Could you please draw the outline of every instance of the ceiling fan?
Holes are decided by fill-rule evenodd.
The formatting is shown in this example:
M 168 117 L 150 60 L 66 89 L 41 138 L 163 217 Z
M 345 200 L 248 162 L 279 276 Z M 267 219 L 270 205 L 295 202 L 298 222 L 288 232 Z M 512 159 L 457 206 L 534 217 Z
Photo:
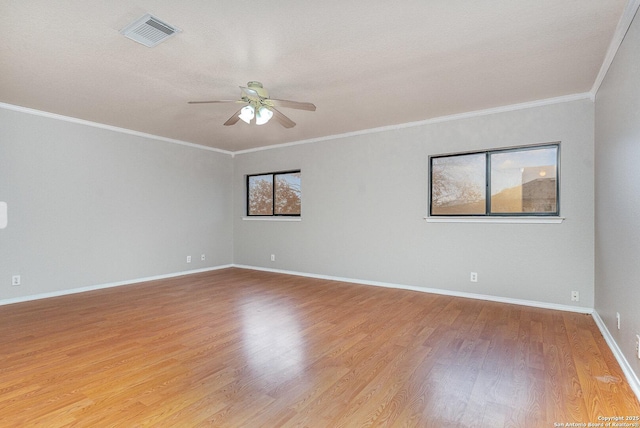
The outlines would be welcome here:
M 267 90 L 263 87 L 262 83 L 255 81 L 251 81 L 247 83 L 247 87 L 239 86 L 242 92 L 240 100 L 189 101 L 188 104 L 223 103 L 231 103 L 246 104 L 224 123 L 225 126 L 235 125 L 240 119 L 249 124 L 255 118 L 256 125 L 261 125 L 268 122 L 272 117 L 283 126 L 288 129 L 294 127 L 296 123 L 279 111 L 276 107 L 281 107 L 312 111 L 316 111 L 316 107 L 313 103 L 274 99 L 270 98 Z

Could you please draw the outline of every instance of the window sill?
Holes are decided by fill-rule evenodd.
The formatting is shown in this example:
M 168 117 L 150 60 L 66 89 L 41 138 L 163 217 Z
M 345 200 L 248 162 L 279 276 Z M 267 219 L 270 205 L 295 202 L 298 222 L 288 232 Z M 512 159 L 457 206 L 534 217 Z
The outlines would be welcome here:
M 429 223 L 492 223 L 515 224 L 561 224 L 565 219 L 564 217 L 423 217 Z
M 303 219 L 301 217 L 297 217 L 275 216 L 252 216 L 248 217 L 246 216 L 241 219 L 247 221 L 264 221 L 287 222 L 299 222 Z

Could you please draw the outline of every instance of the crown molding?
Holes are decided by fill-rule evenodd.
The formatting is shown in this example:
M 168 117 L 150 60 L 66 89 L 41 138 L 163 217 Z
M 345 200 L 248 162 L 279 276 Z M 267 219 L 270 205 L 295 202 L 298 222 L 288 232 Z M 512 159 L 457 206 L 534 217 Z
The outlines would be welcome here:
M 0 102 L 0 108 L 4 109 L 63 121 L 92 127 L 111 131 L 130 135 L 180 145 L 203 150 L 216 152 L 232 156 L 233 152 L 201 145 L 184 141 L 159 136 L 119 127 L 103 124 L 82 119 L 72 117 L 39 110 Z
M 632 23 L 640 5 L 640 0 L 628 0 L 622 15 L 619 21 L 608 49 L 604 60 L 590 92 L 594 99 L 608 71 L 611 66 L 619 48 L 621 45 Z
M 389 131 L 457 120 L 477 117 L 500 113 L 508 112 L 555 104 L 587 99 L 593 102 L 594 98 L 591 92 L 587 92 L 551 98 L 509 105 L 479 110 L 444 116 L 418 121 L 367 129 L 363 130 L 298 141 L 243 150 L 233 152 L 234 156 L 238 155 L 299 145 L 328 141 L 356 136 L 372 134 Z
M 456 114 L 437 117 L 424 120 L 380 127 L 298 141 L 237 151 L 229 151 L 168 138 L 127 129 L 57 114 L 0 102 L 0 108 L 61 120 L 146 138 L 225 154 L 234 157 L 238 155 L 299 145 L 315 143 L 384 132 L 432 124 L 471 118 L 526 109 L 587 99 L 593 102 L 596 98 L 592 92 L 587 92 L 550 98 L 479 110 Z M 639 3 L 640 0 L 632 0 Z

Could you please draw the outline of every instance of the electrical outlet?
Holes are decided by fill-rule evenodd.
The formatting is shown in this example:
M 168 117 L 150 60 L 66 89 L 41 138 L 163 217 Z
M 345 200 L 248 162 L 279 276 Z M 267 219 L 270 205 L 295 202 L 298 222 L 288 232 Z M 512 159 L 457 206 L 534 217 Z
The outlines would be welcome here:
M 636 335 L 636 355 L 639 360 L 640 358 L 640 335 Z
M 470 275 L 470 281 L 473 282 L 478 282 L 478 276 L 477 272 L 471 272 Z
M 275 258 L 275 254 L 271 254 L 271 258 L 270 258 L 273 263 L 276 259 Z
M 616 312 L 617 328 L 619 331 L 621 328 L 621 320 L 620 313 L 618 312 Z
M 191 255 L 187 256 L 187 263 L 191 263 L 191 256 L 189 256 Z
M 572 291 L 571 294 L 571 301 L 579 302 L 579 292 L 577 291 Z
M 16 275 L 12 276 L 12 284 L 13 286 L 17 286 L 21 285 L 21 276 L 19 275 Z
M 205 261 L 206 257 L 205 258 L 205 254 L 201 254 L 201 261 Z

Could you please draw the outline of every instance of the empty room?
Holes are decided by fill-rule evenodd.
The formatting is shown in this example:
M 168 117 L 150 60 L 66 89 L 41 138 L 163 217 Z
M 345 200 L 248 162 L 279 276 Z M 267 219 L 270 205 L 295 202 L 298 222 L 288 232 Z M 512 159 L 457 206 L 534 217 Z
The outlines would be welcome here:
M 0 0 L 0 427 L 361 427 L 640 427 L 640 228 L 637 223 L 640 201 L 640 0 L 441 1 L 375 2 L 249 1 L 221 2 L 141 0 L 85 1 Z

